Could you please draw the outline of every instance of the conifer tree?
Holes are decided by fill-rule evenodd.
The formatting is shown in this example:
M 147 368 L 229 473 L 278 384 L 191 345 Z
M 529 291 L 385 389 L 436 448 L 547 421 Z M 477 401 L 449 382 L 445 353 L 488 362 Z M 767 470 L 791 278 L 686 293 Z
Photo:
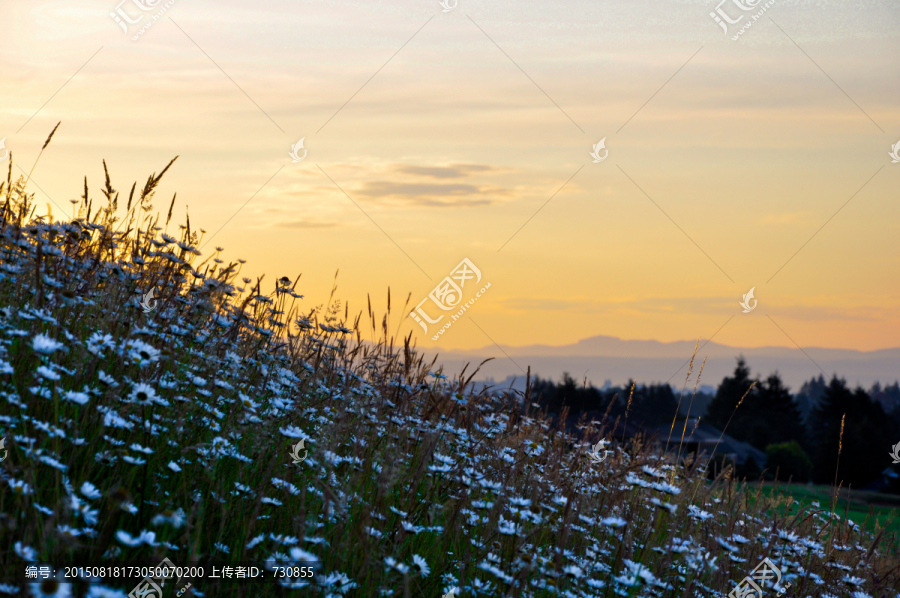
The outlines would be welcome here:
M 811 415 L 814 449 L 813 454 L 814 482 L 830 484 L 834 482 L 840 447 L 840 458 L 836 481 L 858 488 L 878 479 L 882 471 L 892 461 L 888 455 L 892 444 L 892 425 L 879 404 L 871 400 L 868 394 L 861 387 L 853 391 L 846 386 L 846 381 L 835 376 L 829 383 L 819 404 Z M 846 414 L 844 431 L 841 439 L 841 419 Z
M 806 443 L 800 412 L 789 390 L 784 384 L 777 372 L 762 381 L 756 380 L 757 384 L 744 400 L 739 409 L 735 410 L 738 403 L 753 383 L 746 362 L 740 357 L 733 376 L 724 379 L 717 392 L 716 396 L 707 408 L 706 421 L 711 425 L 722 429 L 729 422 L 727 432 L 730 436 L 748 443 L 761 450 L 765 450 L 768 445 L 794 441 Z
M 733 413 L 737 404 L 753 382 L 750 378 L 750 370 L 742 356 L 738 358 L 733 377 L 725 377 L 719 387 L 714 398 L 708 406 L 703 422 L 723 430 Z M 729 433 L 733 429 L 729 425 Z

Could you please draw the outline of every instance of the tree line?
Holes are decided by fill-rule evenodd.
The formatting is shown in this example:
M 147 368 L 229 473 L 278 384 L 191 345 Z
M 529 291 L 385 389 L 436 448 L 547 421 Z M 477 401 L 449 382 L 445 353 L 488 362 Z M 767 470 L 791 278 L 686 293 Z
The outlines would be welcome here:
M 771 479 L 777 473 L 778 479 L 831 484 L 836 480 L 857 489 L 867 487 L 900 493 L 900 476 L 884 482 L 883 473 L 893 463 L 889 454 L 894 444 L 900 442 L 900 386 L 897 382 L 883 387 L 878 382 L 868 391 L 860 387 L 853 388 L 835 374 L 829 381 L 821 375 L 804 383 L 795 395 L 776 372 L 765 378 L 753 377 L 745 360 L 740 357 L 732 375 L 724 377 L 714 395 L 694 394 L 687 388 L 681 402 L 681 412 L 686 415 L 692 402 L 691 417 L 700 416 L 701 421 L 766 452 L 765 475 Z M 632 379 L 624 386 L 600 389 L 583 381 L 579 383 L 566 372 L 559 383 L 536 377 L 531 391 L 540 406 L 552 414 L 560 414 L 567 408 L 570 417 L 605 415 L 645 428 L 670 424 L 679 407 L 679 395 L 667 384 L 637 385 Z M 752 458 L 738 468 L 738 475 L 754 479 L 763 473 L 763 464 L 752 463 Z

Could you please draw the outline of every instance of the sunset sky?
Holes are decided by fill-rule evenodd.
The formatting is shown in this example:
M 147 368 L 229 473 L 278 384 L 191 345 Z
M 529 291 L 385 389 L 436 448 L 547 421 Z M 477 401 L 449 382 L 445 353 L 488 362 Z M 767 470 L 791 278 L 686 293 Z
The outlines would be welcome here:
M 388 287 L 392 295 L 392 330 L 414 334 L 420 346 L 447 350 L 493 345 L 568 344 L 593 335 L 666 341 L 706 338 L 731 346 L 839 347 L 869 350 L 900 346 L 900 167 L 888 154 L 900 140 L 900 12 L 896 2 L 817 2 L 777 0 L 735 41 L 710 16 L 717 1 L 637 2 L 476 2 L 465 0 L 446 13 L 438 1 L 176 1 L 135 41 L 140 22 L 125 34 L 111 16 L 119 0 L 58 0 L 0 3 L 0 136 L 14 156 L 13 176 L 28 172 L 52 127 L 63 122 L 34 172 L 32 189 L 42 210 L 71 215 L 70 200 L 81 195 L 84 175 L 98 204 L 105 158 L 115 187 L 124 193 L 179 154 L 163 181 L 153 206 L 163 212 L 176 191 L 175 219 L 207 230 L 203 252 L 224 246 L 223 259 L 245 258 L 247 276 L 297 276 L 306 308 L 326 302 L 337 270 L 338 297 L 349 301 L 351 314 L 365 309 L 368 293 L 377 312 L 384 312 Z M 465 257 L 475 264 L 492 287 L 436 342 L 400 309 L 409 294 L 414 307 Z M 166 2 L 145 12 L 128 0 L 121 9 L 146 23 Z M 765 3 L 746 13 L 729 0 L 721 8 L 746 23 Z M 738 304 L 752 286 L 759 306 L 746 315 Z M 295 164 L 287 153 L 303 137 L 307 158 Z M 604 137 L 608 157 L 596 164 L 588 153 Z

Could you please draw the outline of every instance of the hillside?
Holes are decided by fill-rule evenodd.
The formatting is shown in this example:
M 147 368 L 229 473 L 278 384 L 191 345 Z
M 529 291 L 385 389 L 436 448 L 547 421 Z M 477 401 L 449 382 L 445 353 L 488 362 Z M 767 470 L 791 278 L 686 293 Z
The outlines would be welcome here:
M 64 577 L 69 566 L 155 565 L 165 559 L 179 567 L 205 567 L 164 586 L 166 595 L 210 596 L 443 596 L 723 596 L 766 559 L 780 571 L 762 584 L 770 595 L 786 590 L 792 596 L 900 597 L 900 562 L 885 528 L 864 529 L 833 504 L 807 506 L 732 479 L 727 469 L 710 482 L 705 459 L 679 458 L 639 439 L 623 446 L 587 422 L 577 437 L 552 428 L 542 413 L 533 413 L 529 391 L 493 397 L 461 392 L 476 371 L 456 375 L 424 360 L 406 340 L 389 337 L 391 314 L 354 318 L 337 302 L 310 308 L 292 280 L 283 277 L 270 285 L 240 277 L 240 263 L 224 263 L 220 249 L 203 257 L 201 231 L 153 215 L 151 201 L 165 169 L 124 200 L 107 180 L 100 199 L 86 187 L 74 221 L 33 218 L 34 201 L 22 181 L 0 184 L 0 430 L 9 454 L 0 464 L 0 592 L 10 595 L 124 597 L 141 577 Z M 211 566 L 261 566 L 269 581 L 211 580 Z M 55 567 L 56 578 L 25 583 L 28 565 Z M 288 565 L 311 567 L 286 578 L 272 579 Z

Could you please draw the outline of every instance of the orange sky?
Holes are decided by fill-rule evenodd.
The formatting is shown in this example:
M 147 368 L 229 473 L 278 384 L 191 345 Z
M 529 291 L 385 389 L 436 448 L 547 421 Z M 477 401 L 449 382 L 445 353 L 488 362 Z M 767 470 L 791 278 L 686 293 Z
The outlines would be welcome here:
M 824 346 L 868 350 L 900 345 L 900 167 L 887 154 L 900 139 L 900 15 L 889 1 L 816 6 L 777 0 L 736 42 L 709 17 L 715 2 L 658 2 L 466 3 L 444 14 L 438 2 L 176 2 L 135 42 L 110 17 L 117 1 L 4 3 L 0 8 L 0 136 L 20 167 L 29 169 L 50 129 L 63 123 L 32 176 L 38 201 L 71 209 L 68 200 L 80 195 L 84 175 L 98 198 L 104 157 L 120 191 L 181 155 L 162 183 L 154 206 L 163 211 L 177 190 L 177 216 L 190 206 L 191 221 L 231 258 L 247 258 L 246 274 L 303 275 L 300 286 L 310 307 L 326 301 L 337 269 L 339 292 L 354 312 L 365 308 L 367 292 L 380 312 L 391 288 L 395 328 L 416 334 L 420 345 L 451 349 L 489 345 L 566 344 L 595 334 L 666 341 L 714 337 L 716 342 L 738 346 Z M 492 287 L 436 343 L 398 309 L 410 292 L 414 307 L 464 258 L 472 260 Z M 743 314 L 738 302 L 754 286 L 758 308 Z M 129 0 L 120 8 L 147 21 L 165 2 L 144 13 Z M 604 137 L 607 159 L 595 164 L 588 152 Z M 296 164 L 287 154 L 301 137 L 308 155 Z M 730 0 L 723 8 L 732 18 L 743 14 Z

